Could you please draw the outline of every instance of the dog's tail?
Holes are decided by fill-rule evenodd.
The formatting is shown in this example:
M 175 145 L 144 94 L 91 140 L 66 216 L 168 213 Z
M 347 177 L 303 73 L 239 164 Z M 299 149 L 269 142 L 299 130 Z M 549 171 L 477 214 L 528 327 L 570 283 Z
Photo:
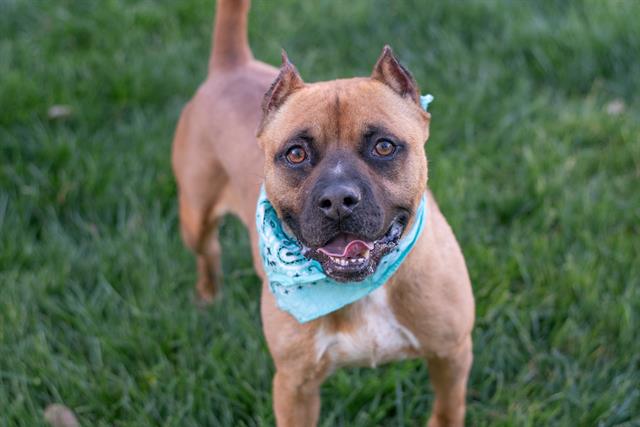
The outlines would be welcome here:
M 231 69 L 249 62 L 253 57 L 248 41 L 248 32 L 247 27 L 248 13 L 250 5 L 250 0 L 217 0 L 216 14 L 213 35 L 211 56 L 209 62 L 209 74 L 214 70 L 225 69 Z

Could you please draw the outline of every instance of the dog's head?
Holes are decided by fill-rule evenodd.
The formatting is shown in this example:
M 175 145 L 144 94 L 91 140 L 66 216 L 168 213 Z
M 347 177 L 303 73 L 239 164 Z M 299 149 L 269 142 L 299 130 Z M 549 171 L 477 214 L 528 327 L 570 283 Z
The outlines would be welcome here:
M 370 77 L 348 79 L 306 84 L 283 52 L 283 62 L 279 75 L 265 96 L 263 104 L 263 119 L 258 132 L 259 142 L 265 153 L 265 184 L 269 199 L 285 225 L 304 246 L 305 256 L 319 260 L 327 275 L 338 281 L 360 281 L 375 271 L 382 256 L 393 249 L 411 221 L 426 187 L 427 167 L 424 144 L 428 137 L 430 115 L 420 108 L 418 87 L 412 76 L 397 60 L 389 47 L 385 47 Z

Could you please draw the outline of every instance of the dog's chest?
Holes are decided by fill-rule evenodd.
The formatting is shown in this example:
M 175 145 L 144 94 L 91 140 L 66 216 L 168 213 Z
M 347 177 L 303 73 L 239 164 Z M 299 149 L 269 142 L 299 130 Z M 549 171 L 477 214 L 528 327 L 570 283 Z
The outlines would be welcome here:
M 331 366 L 336 367 L 346 365 L 366 365 L 374 367 L 379 364 L 416 355 L 420 346 L 418 340 L 411 331 L 399 323 L 388 302 L 386 291 L 382 286 L 369 295 L 353 304 L 350 308 L 356 314 L 352 317 L 354 324 L 344 330 L 334 331 L 323 325 L 318 331 L 315 338 L 315 342 L 317 361 L 327 357 Z

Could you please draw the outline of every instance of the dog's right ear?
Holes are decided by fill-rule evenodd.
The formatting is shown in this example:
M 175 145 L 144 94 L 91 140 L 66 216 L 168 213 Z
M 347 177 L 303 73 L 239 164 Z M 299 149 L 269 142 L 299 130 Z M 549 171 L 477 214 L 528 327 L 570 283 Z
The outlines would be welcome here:
M 282 53 L 282 63 L 279 74 L 265 95 L 262 104 L 263 116 L 257 132 L 258 137 L 262 131 L 268 120 L 270 115 L 278 109 L 292 93 L 304 87 L 304 82 L 295 67 L 289 60 L 285 50 L 283 48 Z

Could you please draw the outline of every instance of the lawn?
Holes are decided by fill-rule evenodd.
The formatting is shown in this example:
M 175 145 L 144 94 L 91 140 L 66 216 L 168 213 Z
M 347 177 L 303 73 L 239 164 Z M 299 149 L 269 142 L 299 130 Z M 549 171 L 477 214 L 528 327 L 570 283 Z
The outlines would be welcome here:
M 434 93 L 432 134 L 426 148 L 430 163 L 430 184 L 465 253 L 476 296 L 475 360 L 469 386 L 467 423 L 476 426 L 640 426 L 640 1 L 379 1 L 253 1 L 250 33 L 255 56 L 276 64 L 283 46 L 308 82 L 369 73 L 384 43 L 390 43 L 426 92 Z M 204 311 L 193 306 L 194 261 L 180 241 L 176 208 L 176 189 L 170 168 L 170 143 L 179 112 L 205 76 L 214 8 L 212 0 L 66 0 L 54 1 L 0 0 L 0 426 L 43 426 L 42 408 L 55 401 L 73 408 L 83 426 L 273 426 L 270 385 L 273 368 L 260 328 L 258 280 L 252 270 L 246 233 L 232 217 L 223 226 L 225 284 L 223 301 Z M 424 426 L 433 398 L 426 367 L 418 360 L 376 368 L 338 371 L 323 387 L 322 426 Z M 72 112 L 56 120 L 48 117 L 52 105 L 68 105 Z

